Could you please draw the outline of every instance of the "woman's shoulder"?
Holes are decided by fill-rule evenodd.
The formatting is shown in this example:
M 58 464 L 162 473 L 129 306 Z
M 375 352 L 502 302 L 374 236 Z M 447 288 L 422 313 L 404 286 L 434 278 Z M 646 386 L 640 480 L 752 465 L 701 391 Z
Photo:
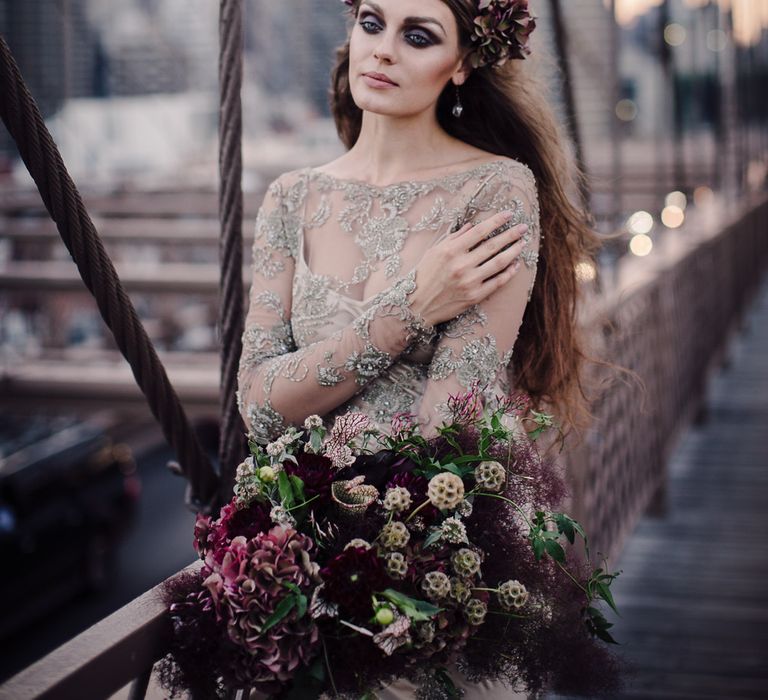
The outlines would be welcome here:
M 492 162 L 497 164 L 501 172 L 515 180 L 523 181 L 535 187 L 536 179 L 532 170 L 525 162 L 509 156 L 495 156 Z

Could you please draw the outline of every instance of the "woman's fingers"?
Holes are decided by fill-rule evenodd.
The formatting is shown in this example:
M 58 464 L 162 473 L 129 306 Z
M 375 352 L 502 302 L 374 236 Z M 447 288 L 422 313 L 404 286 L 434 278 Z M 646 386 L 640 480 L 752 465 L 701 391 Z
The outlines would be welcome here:
M 491 235 L 470 252 L 470 261 L 472 265 L 477 266 L 492 257 L 497 255 L 502 251 L 509 248 L 512 244 L 521 239 L 527 229 L 527 225 L 523 224 L 519 224 Z
M 494 215 L 478 223 L 468 223 L 461 227 L 451 239 L 455 241 L 458 240 L 463 250 L 469 250 L 482 241 L 487 238 L 490 233 L 510 220 L 515 213 L 511 210 L 505 210 Z
M 519 257 L 525 246 L 526 242 L 520 238 L 508 248 L 493 256 L 477 267 L 477 274 L 480 281 L 485 280 L 490 277 L 515 265 L 514 272 L 519 266 Z

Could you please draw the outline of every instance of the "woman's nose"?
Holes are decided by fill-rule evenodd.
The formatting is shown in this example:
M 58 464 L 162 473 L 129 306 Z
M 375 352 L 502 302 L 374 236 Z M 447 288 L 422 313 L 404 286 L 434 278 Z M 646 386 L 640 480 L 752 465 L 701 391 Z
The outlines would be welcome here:
M 381 32 L 379 35 L 379 41 L 374 50 L 374 57 L 378 60 L 384 60 L 392 63 L 395 54 L 393 45 L 394 37 L 387 32 Z

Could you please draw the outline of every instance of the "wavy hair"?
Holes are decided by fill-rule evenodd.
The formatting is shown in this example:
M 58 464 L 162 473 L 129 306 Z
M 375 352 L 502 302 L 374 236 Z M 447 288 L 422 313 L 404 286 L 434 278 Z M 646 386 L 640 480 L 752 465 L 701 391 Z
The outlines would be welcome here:
M 579 428 L 585 425 L 590 415 L 583 371 L 584 361 L 589 359 L 577 321 L 577 302 L 581 292 L 576 271 L 577 263 L 594 260 L 600 241 L 592 227 L 590 215 L 571 201 L 585 175 L 574 164 L 565 147 L 566 140 L 550 103 L 546 83 L 535 75 L 529 60 L 511 59 L 502 66 L 474 68 L 461 87 L 464 109 L 460 119 L 452 117 L 453 85 L 449 80 L 439 97 L 436 106 L 438 122 L 447 133 L 465 142 L 494 154 L 513 158 L 526 164 L 536 177 L 540 207 L 542 237 L 536 282 L 525 312 L 512 361 L 517 387 L 530 395 L 536 407 L 553 411 L 565 428 Z M 353 101 L 349 79 L 349 37 L 337 50 L 329 95 L 331 109 L 339 137 L 347 149 L 353 146 L 361 131 L 362 111 Z M 450 8 L 457 22 L 460 45 L 465 52 L 470 49 L 473 20 L 476 13 L 476 0 L 440 0 Z M 360 2 L 356 0 L 351 10 L 355 16 Z

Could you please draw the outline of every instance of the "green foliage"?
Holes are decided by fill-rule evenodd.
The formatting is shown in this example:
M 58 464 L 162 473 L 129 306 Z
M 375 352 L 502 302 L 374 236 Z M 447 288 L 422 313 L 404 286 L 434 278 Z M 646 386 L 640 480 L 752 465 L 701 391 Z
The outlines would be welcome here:
M 284 582 L 283 584 L 290 592 L 278 603 L 273 612 L 267 619 L 259 632 L 262 634 L 268 630 L 290 614 L 292 610 L 296 609 L 296 619 L 303 617 L 306 612 L 308 603 L 307 598 L 296 585 L 290 582 Z
M 427 621 L 439 613 L 441 608 L 422 600 L 412 598 L 393 589 L 388 588 L 380 594 L 395 605 L 402 613 L 406 615 L 413 621 Z

